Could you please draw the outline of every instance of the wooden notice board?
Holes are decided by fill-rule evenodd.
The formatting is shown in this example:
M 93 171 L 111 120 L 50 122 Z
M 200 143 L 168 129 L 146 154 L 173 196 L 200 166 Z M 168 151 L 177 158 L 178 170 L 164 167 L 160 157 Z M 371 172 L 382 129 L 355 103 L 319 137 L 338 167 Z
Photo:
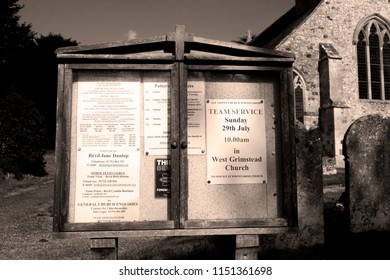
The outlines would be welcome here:
M 123 42 L 62 48 L 57 50 L 58 66 L 58 88 L 55 197 L 54 232 L 60 235 L 86 235 L 90 237 L 160 235 L 255 234 L 288 232 L 297 226 L 294 132 L 294 104 L 292 80 L 292 66 L 294 58 L 291 54 L 202 38 L 186 33 L 183 26 L 178 26 L 175 32 L 162 36 Z

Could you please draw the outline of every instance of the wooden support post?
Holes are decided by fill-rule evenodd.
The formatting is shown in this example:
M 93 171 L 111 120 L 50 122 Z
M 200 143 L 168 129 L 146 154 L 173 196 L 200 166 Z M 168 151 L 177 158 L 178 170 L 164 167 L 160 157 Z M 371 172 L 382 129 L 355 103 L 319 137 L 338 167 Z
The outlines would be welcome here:
M 93 260 L 117 260 L 118 258 L 118 238 L 91 238 L 90 248 L 91 250 L 91 256 Z
M 235 259 L 238 260 L 254 260 L 258 259 L 259 240 L 259 236 L 257 235 L 236 235 L 236 244 Z

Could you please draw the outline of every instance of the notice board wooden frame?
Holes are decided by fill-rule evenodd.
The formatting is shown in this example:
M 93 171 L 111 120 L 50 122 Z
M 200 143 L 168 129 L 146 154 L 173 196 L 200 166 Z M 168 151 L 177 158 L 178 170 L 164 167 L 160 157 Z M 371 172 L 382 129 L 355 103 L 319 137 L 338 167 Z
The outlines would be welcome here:
M 53 231 L 59 237 L 75 236 L 102 237 L 212 235 L 232 234 L 267 234 L 294 231 L 298 226 L 295 155 L 295 123 L 292 66 L 295 57 L 288 53 L 252 47 L 235 43 L 224 42 L 202 38 L 186 33 L 184 26 L 177 26 L 175 32 L 162 36 L 144 39 L 87 46 L 68 47 L 57 50 L 58 66 L 57 128 L 56 151 L 56 170 L 54 204 Z M 171 177 L 180 179 L 171 181 L 170 221 L 147 221 L 111 223 L 67 223 L 69 202 L 71 149 L 70 145 L 71 107 L 73 71 L 82 70 L 104 70 L 169 71 L 171 76 L 171 132 L 170 137 L 171 149 Z M 273 73 L 279 77 L 281 133 L 280 146 L 281 176 L 283 192 L 283 216 L 278 218 L 248 219 L 200 220 L 192 221 L 187 220 L 188 204 L 187 122 L 187 99 L 186 95 L 187 85 L 187 72 L 192 70 L 201 71 L 224 71 L 232 73 L 244 72 Z

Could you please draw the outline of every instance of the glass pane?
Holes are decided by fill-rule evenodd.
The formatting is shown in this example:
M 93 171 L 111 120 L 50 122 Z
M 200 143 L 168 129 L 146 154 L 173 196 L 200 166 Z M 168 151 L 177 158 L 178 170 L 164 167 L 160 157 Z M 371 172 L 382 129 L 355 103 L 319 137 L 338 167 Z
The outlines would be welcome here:
M 170 174 L 170 149 L 168 143 L 170 131 L 170 72 L 144 72 L 142 75 L 143 99 L 141 108 L 144 108 L 141 126 L 141 160 L 140 175 L 141 179 L 140 206 L 140 220 L 164 220 L 169 219 Z
M 188 219 L 252 219 L 278 217 L 281 207 L 279 200 L 281 196 L 277 173 L 279 169 L 279 163 L 275 158 L 280 154 L 276 139 L 279 129 L 276 111 L 278 107 L 278 82 L 279 76 L 270 74 L 246 73 L 208 72 L 190 72 L 188 80 L 189 97 L 193 98 L 191 107 L 189 100 L 188 139 L 189 143 L 188 158 Z
M 381 93 L 380 80 L 381 82 L 380 73 L 380 56 L 379 43 L 379 39 L 378 35 L 373 32 L 376 32 L 376 28 L 372 24 L 369 44 L 370 54 L 370 58 L 371 80 L 371 85 L 372 99 L 381 99 Z
M 301 87 L 297 87 L 296 89 L 295 87 L 295 103 L 296 119 L 301 122 L 304 123 L 304 117 L 303 98 L 303 91 Z
M 366 45 L 364 41 L 359 41 L 357 45 L 357 49 L 358 69 L 359 91 L 359 98 L 363 99 L 367 99 L 368 95 L 367 82 L 367 70 L 366 49 Z M 360 35 L 359 38 L 361 38 Z
M 371 81 L 372 97 L 372 99 L 379 100 L 381 99 L 381 93 L 380 95 L 381 90 L 381 86 L 380 82 L 377 82 Z
M 362 99 L 366 99 L 368 98 L 367 94 L 368 90 L 367 82 L 359 81 L 359 98 Z
M 389 38 L 386 34 L 385 38 L 385 42 L 383 48 L 383 56 L 384 72 L 385 92 L 385 98 L 386 100 L 390 100 L 390 49 Z
M 163 220 L 169 219 L 168 207 L 169 177 L 169 158 L 166 138 L 169 130 L 169 112 L 170 72 L 150 72 L 107 70 L 93 70 L 83 71 L 74 71 L 72 91 L 72 121 L 71 158 L 69 222 L 76 223 L 123 222 L 140 221 Z M 144 147 L 150 147 L 147 152 Z
M 370 62 L 373 64 L 380 64 L 380 59 L 379 40 L 379 36 L 375 33 L 371 33 L 369 37 L 370 56 Z

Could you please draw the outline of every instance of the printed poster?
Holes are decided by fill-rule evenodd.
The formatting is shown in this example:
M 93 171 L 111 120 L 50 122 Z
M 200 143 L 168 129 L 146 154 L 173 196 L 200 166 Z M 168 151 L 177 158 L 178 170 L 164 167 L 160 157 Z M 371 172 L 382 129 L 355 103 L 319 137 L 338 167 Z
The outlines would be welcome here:
M 253 184 L 266 183 L 267 179 L 265 120 L 264 109 L 264 100 L 260 99 L 209 99 L 206 103 L 207 145 L 207 176 L 209 184 Z
M 139 144 L 140 127 L 139 110 L 140 82 L 132 82 L 125 72 L 114 73 L 110 72 L 94 72 L 90 71 L 86 73 L 80 73 L 76 84 L 77 90 L 77 144 L 75 192 L 75 223 L 115 222 L 134 221 L 139 220 L 140 154 Z

